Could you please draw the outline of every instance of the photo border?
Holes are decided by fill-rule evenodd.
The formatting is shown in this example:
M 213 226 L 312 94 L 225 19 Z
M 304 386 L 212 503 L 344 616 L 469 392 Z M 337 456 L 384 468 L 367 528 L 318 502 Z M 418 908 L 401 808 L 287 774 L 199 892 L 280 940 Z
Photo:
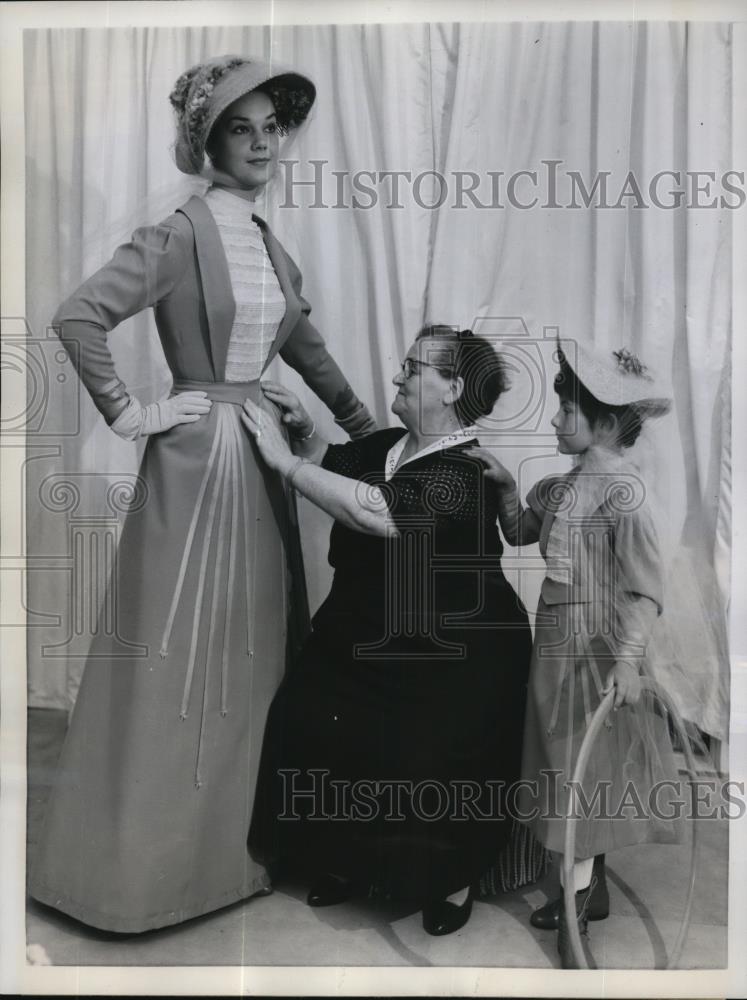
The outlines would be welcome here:
M 388 995 L 742 997 L 747 989 L 747 901 L 747 820 L 736 821 L 730 826 L 728 951 L 730 964 L 727 970 L 620 970 L 570 971 L 507 968 L 301 967 L 103 967 L 31 966 L 25 964 L 26 648 L 24 629 L 0 629 L 0 652 L 4 668 L 0 676 L 0 759 L 2 766 L 0 809 L 0 883 L 2 895 L 0 922 L 0 992 L 27 994 L 173 995 L 181 987 L 186 995 Z M 25 315 L 25 212 L 23 75 L 21 33 L 24 28 L 333 23 L 444 21 L 632 20 L 724 20 L 741 22 L 733 60 L 733 122 L 742 131 L 734 137 L 733 159 L 738 168 L 747 164 L 747 121 L 738 96 L 747 94 L 747 7 L 736 0 L 668 3 L 652 0 L 644 4 L 630 0 L 577 0 L 571 4 L 537 0 L 462 0 L 459 5 L 441 0 L 391 3 L 347 0 L 247 0 L 243 2 L 100 2 L 81 3 L 0 3 L 0 134 L 2 138 L 2 311 L 5 316 Z M 740 619 L 740 609 L 747 608 L 747 575 L 744 571 L 747 521 L 747 487 L 747 394 L 738 392 L 747 374 L 747 209 L 733 214 L 733 374 L 732 453 L 733 538 L 730 640 L 732 672 L 730 754 L 730 778 L 745 782 L 747 769 L 747 620 Z M 16 517 L 22 496 L 14 470 L 23 454 L 22 441 L 0 448 L 3 548 L 12 547 L 7 525 L 22 523 Z M 0 574 L 0 601 L 5 609 L 13 599 L 6 574 Z M 24 402 L 10 395 L 2 404 L 15 413 Z

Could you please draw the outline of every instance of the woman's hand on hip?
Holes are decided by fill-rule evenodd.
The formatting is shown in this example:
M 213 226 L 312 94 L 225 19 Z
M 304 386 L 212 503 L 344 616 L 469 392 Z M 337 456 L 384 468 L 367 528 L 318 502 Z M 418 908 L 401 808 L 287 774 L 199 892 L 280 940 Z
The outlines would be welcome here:
M 298 398 L 295 394 L 277 382 L 271 381 L 261 381 L 261 388 L 264 396 L 280 410 L 282 423 L 286 425 L 290 433 L 295 437 L 304 438 L 312 434 L 314 427 L 314 423 Z
M 607 677 L 607 681 L 601 693 L 606 695 L 610 690 L 615 689 L 614 710 L 626 705 L 634 705 L 639 701 L 641 694 L 641 683 L 639 673 L 633 664 L 624 660 L 617 660 Z
M 283 432 L 278 411 L 273 404 L 259 406 L 249 399 L 245 399 L 240 419 L 256 443 L 262 457 L 269 467 L 285 474 L 296 461 Z
M 112 424 L 111 429 L 119 436 L 127 440 L 134 440 L 140 437 L 165 432 L 180 424 L 196 422 L 211 410 L 212 404 L 205 391 L 186 391 L 143 407 L 135 397 L 130 397 L 127 406 Z
M 210 412 L 212 404 L 205 391 L 191 390 L 173 395 L 163 403 L 153 404 L 160 407 L 162 414 L 161 418 L 163 425 L 159 430 L 166 430 L 179 424 L 196 422 L 204 415 Z

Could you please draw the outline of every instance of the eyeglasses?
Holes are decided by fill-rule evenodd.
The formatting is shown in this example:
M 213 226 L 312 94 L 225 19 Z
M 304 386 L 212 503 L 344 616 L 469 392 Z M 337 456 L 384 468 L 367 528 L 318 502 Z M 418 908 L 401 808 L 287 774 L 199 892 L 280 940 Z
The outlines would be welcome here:
M 446 375 L 444 366 L 434 364 L 417 360 L 407 356 L 401 366 L 401 370 L 405 380 L 409 380 L 417 371 L 419 367 L 430 367 L 435 369 L 446 378 L 451 378 L 454 376 L 450 373 Z

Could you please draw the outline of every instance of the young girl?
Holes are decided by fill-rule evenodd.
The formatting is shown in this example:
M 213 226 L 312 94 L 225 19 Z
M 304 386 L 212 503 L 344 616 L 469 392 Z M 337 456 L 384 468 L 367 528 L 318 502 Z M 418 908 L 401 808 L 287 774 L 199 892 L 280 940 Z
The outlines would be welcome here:
M 547 566 L 537 613 L 524 738 L 522 773 L 525 785 L 517 797 L 518 815 L 548 849 L 563 854 L 568 788 L 588 723 L 605 694 L 614 688 L 614 708 L 596 743 L 574 812 L 578 816 L 574 875 L 579 930 L 585 933 L 588 919 L 603 919 L 608 907 L 602 855 L 613 849 L 634 844 L 679 840 L 676 822 L 665 819 L 667 808 L 654 809 L 658 781 L 678 777 L 665 720 L 653 710 L 651 695 L 642 695 L 640 674 L 646 671 L 645 643 L 662 609 L 662 572 L 660 548 L 644 483 L 630 456 L 646 418 L 666 413 L 671 402 L 644 365 L 626 350 L 597 354 L 573 344 L 573 350 L 560 351 L 560 370 L 553 383 L 560 405 L 552 421 L 560 453 L 576 456 L 577 463 L 570 473 L 543 479 L 529 491 L 526 508 L 521 505 L 513 478 L 491 452 L 475 447 L 470 453 L 486 462 L 485 476 L 494 483 L 499 495 L 499 518 L 506 540 L 515 546 L 538 542 Z M 561 898 L 534 912 L 533 925 L 558 929 L 558 948 L 564 969 L 574 966 Z

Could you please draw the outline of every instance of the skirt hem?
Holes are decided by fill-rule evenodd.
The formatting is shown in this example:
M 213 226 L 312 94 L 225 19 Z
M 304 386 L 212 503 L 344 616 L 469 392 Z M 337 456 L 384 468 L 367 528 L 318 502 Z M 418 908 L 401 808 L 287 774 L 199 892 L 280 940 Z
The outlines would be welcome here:
M 230 905 L 243 899 L 249 898 L 272 884 L 268 874 L 255 878 L 243 888 L 235 890 L 197 906 L 151 914 L 143 918 L 123 918 L 96 910 L 50 888 L 36 883 L 29 888 L 29 895 L 38 902 L 50 906 L 87 925 L 101 930 L 119 933 L 140 933 L 178 924 Z
M 642 836 L 636 838 L 623 836 L 616 839 L 608 837 L 590 838 L 576 835 L 576 860 L 584 860 L 602 853 L 609 853 L 619 849 L 652 844 L 675 845 L 685 842 L 680 828 L 674 828 L 671 832 L 666 832 L 661 830 L 644 832 Z M 546 850 L 563 856 L 565 845 L 565 830 L 560 835 L 526 822 L 525 825 L 534 837 Z

